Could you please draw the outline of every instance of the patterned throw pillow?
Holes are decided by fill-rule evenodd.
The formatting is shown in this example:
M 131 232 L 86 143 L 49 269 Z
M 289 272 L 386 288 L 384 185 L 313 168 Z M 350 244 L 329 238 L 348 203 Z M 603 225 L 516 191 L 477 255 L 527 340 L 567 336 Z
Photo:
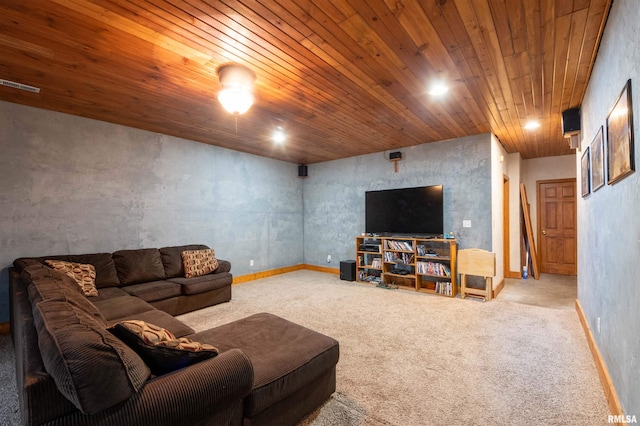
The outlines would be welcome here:
M 216 356 L 219 352 L 214 346 L 194 341 L 187 338 L 177 338 L 168 330 L 140 320 L 128 320 L 117 323 L 109 330 L 135 351 L 146 363 L 154 375 L 161 375 Z
M 84 264 L 55 260 L 45 260 L 45 263 L 53 269 L 64 273 L 75 280 L 82 290 L 85 296 L 98 296 L 98 292 L 95 284 L 96 274 L 95 267 L 90 264 Z
M 213 249 L 205 249 L 201 250 L 183 251 L 181 254 L 186 278 L 196 277 L 208 274 L 214 271 L 218 268 L 218 262 L 215 257 L 215 253 Z

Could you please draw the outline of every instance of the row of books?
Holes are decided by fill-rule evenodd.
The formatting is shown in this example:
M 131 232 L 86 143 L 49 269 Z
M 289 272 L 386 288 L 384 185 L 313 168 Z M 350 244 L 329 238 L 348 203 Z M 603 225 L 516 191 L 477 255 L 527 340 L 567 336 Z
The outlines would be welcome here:
M 406 264 L 412 264 L 414 261 L 414 255 L 411 253 L 386 252 L 385 252 L 384 254 L 385 258 L 385 262 L 401 263 Z
M 380 257 L 382 253 L 365 253 L 357 256 L 358 261 L 358 265 L 363 266 L 368 262 L 370 263 L 372 259 L 379 258 L 381 258 Z
M 447 295 L 450 296 L 452 295 L 452 291 L 451 282 L 446 282 L 442 281 L 444 282 L 436 282 L 435 292 L 439 294 Z
M 450 268 L 446 265 L 441 263 L 435 262 L 423 262 L 421 261 L 416 263 L 416 269 L 419 274 L 425 274 L 443 276 L 450 277 L 451 273 Z
M 402 241 L 390 240 L 386 240 L 387 249 L 393 250 L 406 251 L 413 251 L 413 247 L 411 243 L 412 242 Z

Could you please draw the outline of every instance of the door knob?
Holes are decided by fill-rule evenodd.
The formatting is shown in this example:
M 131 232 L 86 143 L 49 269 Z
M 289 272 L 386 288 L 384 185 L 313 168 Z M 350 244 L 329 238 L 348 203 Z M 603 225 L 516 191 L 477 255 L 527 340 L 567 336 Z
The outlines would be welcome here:
M 544 235 L 546 235 L 546 230 L 543 230 L 542 233 Z

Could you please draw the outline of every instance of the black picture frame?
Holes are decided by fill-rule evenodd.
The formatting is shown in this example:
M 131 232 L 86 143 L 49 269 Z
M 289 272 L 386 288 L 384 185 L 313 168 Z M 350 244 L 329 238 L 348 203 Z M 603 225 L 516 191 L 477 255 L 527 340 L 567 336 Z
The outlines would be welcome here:
M 594 193 L 605 184 L 604 156 L 604 149 L 603 126 L 600 127 L 595 137 L 590 146 L 591 170 L 591 188 Z
M 590 194 L 590 150 L 588 146 L 584 152 L 581 158 L 581 192 L 583 198 Z
M 635 171 L 634 157 L 633 116 L 631 89 L 631 79 L 629 79 L 625 85 L 609 114 L 607 118 L 607 147 L 606 151 L 607 155 L 607 184 L 613 184 L 618 182 Z

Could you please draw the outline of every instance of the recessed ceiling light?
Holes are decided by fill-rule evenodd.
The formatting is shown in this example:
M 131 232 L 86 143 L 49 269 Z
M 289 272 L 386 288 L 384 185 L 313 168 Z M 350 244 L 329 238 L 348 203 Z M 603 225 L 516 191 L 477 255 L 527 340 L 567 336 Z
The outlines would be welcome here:
M 448 92 L 449 91 L 449 87 L 443 82 L 436 82 L 431 85 L 431 86 L 428 92 L 430 95 L 435 96 L 440 96 Z
M 538 121 L 534 120 L 530 120 L 525 124 L 524 128 L 528 130 L 532 130 L 536 129 L 540 127 L 540 123 Z
M 279 144 L 283 144 L 286 139 L 286 135 L 281 127 L 277 127 L 273 133 L 272 138 L 273 142 Z

